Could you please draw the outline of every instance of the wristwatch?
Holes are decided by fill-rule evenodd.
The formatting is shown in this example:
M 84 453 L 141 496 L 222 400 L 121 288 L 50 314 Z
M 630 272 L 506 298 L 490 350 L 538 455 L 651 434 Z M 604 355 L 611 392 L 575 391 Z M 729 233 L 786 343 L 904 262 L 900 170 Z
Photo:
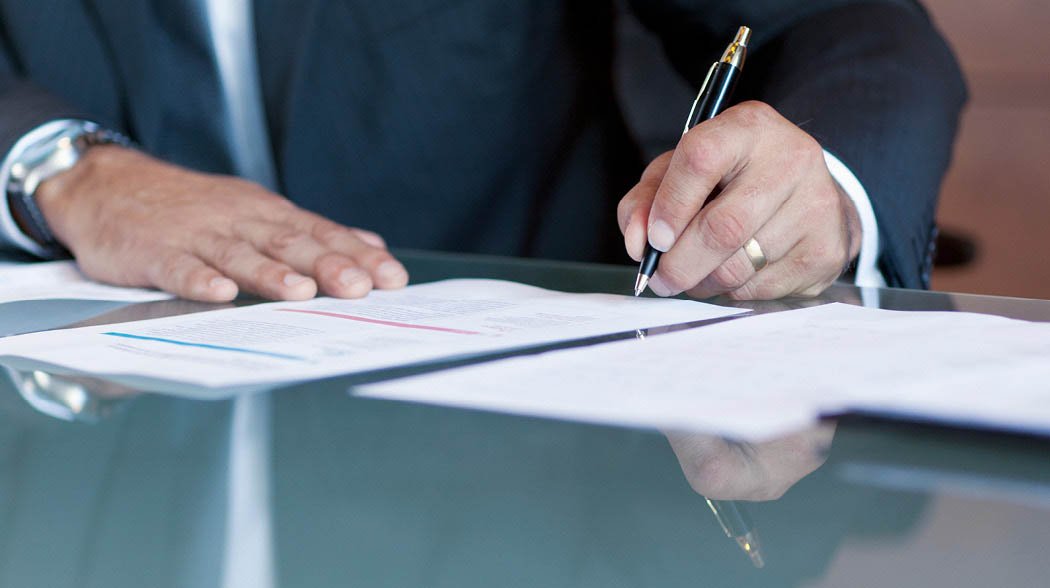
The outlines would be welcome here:
M 66 257 L 70 254 L 56 239 L 36 202 L 36 191 L 43 182 L 73 167 L 93 145 L 114 144 L 131 147 L 133 143 L 129 139 L 117 132 L 105 129 L 93 122 L 80 120 L 63 120 L 50 123 L 45 130 L 52 131 L 21 149 L 10 164 L 6 190 L 7 202 L 12 216 L 23 233 L 42 248 L 44 253 L 53 257 Z

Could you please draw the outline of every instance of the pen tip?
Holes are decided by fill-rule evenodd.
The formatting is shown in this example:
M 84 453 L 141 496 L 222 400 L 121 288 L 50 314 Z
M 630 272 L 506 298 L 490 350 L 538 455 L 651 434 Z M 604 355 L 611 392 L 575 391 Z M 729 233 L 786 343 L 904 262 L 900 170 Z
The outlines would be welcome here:
M 649 277 L 641 273 L 637 275 L 634 291 L 634 296 L 637 297 L 641 295 L 645 290 L 647 286 L 649 281 Z

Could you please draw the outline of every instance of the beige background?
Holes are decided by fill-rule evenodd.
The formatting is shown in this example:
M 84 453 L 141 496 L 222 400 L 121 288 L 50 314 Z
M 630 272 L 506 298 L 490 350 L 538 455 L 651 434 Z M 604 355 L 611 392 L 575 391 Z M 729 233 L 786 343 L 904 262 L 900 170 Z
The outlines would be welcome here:
M 937 269 L 933 279 L 935 289 L 1050 299 L 1050 117 L 1050 0 L 923 0 L 958 53 L 968 79 L 971 99 L 963 120 L 954 163 L 944 186 L 939 216 L 941 226 L 974 236 L 979 244 L 979 258 L 973 266 L 961 269 Z

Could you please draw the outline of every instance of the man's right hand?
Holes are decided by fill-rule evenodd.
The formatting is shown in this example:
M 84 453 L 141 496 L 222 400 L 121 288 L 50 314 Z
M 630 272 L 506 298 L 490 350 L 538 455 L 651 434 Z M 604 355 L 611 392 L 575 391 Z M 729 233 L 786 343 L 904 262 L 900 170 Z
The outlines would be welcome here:
M 401 288 L 408 282 L 407 270 L 387 251 L 384 241 L 375 233 L 338 224 L 295 206 L 290 201 L 253 183 L 232 177 L 197 173 L 155 159 L 134 150 L 116 146 L 92 147 L 73 168 L 42 183 L 37 192 L 38 204 L 57 238 L 74 254 L 83 273 L 100 281 L 121 285 L 163 289 L 184 298 L 205 301 L 229 301 L 241 290 L 272 299 L 299 300 L 311 298 L 319 292 L 336 297 L 353 298 L 366 295 L 372 288 Z

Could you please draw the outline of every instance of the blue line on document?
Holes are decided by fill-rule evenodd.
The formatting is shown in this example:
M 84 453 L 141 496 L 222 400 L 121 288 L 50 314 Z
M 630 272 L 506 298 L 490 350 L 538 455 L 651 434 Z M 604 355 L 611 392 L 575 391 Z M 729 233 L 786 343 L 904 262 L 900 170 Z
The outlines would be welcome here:
M 243 348 L 216 345 L 183 341 L 171 339 L 136 335 L 127 333 L 115 332 L 104 332 L 103 335 L 132 339 L 167 343 L 182 346 L 195 347 L 209 349 L 265 356 L 296 361 L 308 361 L 303 357 Z

